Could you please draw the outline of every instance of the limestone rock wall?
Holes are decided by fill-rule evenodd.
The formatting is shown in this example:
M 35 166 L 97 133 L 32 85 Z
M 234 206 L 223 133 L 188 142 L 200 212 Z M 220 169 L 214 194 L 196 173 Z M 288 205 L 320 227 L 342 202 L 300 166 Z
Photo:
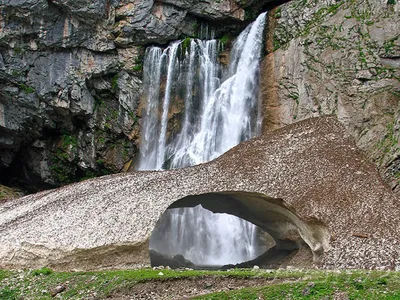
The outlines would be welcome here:
M 331 114 L 336 115 L 355 139 L 359 147 L 366 151 L 394 190 L 400 191 L 400 18 L 400 5 L 399 1 L 372 0 L 332 1 L 306 1 L 294 0 L 271 11 L 269 18 L 269 30 L 266 46 L 268 53 L 263 62 L 263 74 L 262 89 L 264 104 L 264 131 L 270 130 L 312 117 Z
M 27 0 L 17 1 L 5 0 L 0 3 L 0 182 L 36 190 L 64 184 L 84 178 L 123 171 L 133 168 L 137 154 L 140 128 L 140 118 L 137 113 L 141 92 L 141 76 L 145 47 L 154 43 L 165 44 L 172 40 L 197 35 L 203 25 L 209 24 L 221 35 L 228 31 L 240 31 L 261 7 L 271 1 L 237 1 L 231 0 L 205 1 L 101 0 L 90 1 L 86 0 Z

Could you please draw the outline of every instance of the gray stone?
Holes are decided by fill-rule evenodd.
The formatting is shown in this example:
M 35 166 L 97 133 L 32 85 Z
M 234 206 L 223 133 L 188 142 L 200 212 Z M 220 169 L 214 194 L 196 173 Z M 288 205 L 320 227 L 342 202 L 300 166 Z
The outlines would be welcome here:
M 270 53 L 264 60 L 263 67 L 262 91 L 264 104 L 264 130 L 270 130 L 312 117 L 333 114 L 345 125 L 348 131 L 356 140 L 359 147 L 367 152 L 369 157 L 376 163 L 387 182 L 398 191 L 400 182 L 394 170 L 399 168 L 400 146 L 400 131 L 394 129 L 400 118 L 400 84 L 398 80 L 400 73 L 398 59 L 400 51 L 398 37 L 400 30 L 399 1 L 393 6 L 374 1 L 367 3 L 363 1 L 345 2 L 329 1 L 307 2 L 296 0 L 282 5 L 278 10 L 270 11 L 269 20 L 271 33 L 267 43 Z

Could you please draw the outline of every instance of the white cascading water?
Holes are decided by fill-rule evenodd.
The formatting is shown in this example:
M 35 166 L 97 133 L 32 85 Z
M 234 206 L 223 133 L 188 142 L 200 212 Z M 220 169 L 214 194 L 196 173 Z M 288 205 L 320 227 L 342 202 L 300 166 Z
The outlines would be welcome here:
M 216 40 L 193 40 L 173 43 L 164 50 L 158 47 L 147 48 L 144 67 L 144 86 L 145 104 L 142 115 L 142 137 L 139 170 L 158 170 L 191 166 L 214 159 L 241 142 L 259 134 L 260 126 L 258 91 L 259 83 L 259 62 L 261 57 L 265 19 L 265 13 L 259 16 L 255 22 L 247 27 L 234 42 L 228 68 L 223 68 L 219 62 L 218 58 L 222 45 Z M 256 243 L 256 227 L 248 222 L 227 214 L 215 214 L 198 206 L 194 208 L 169 209 L 162 217 L 153 233 L 150 243 L 150 248 L 168 255 L 182 254 L 186 258 L 199 265 L 221 265 L 246 261 L 255 258 L 259 253 Z M 168 128 L 171 111 L 174 103 L 183 102 L 185 110 L 179 127 Z

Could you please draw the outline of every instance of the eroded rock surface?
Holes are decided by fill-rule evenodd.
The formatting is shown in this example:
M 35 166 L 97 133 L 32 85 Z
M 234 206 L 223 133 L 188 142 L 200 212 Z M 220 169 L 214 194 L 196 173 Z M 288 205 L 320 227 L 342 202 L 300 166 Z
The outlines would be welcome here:
M 8 1 L 0 3 L 0 182 L 10 185 L 18 185 L 30 191 L 34 191 L 65 184 L 85 178 L 128 170 L 134 167 L 138 148 L 140 119 L 137 112 L 141 91 L 141 76 L 145 47 L 152 44 L 166 44 L 172 40 L 199 36 L 202 27 L 210 26 L 220 36 L 228 31 L 240 31 L 269 1 L 235 1 L 231 0 L 209 1 L 98 0 L 94 1 L 82 0 L 34 0 Z
M 206 195 L 217 194 L 226 196 L 223 201 L 204 201 L 205 207 L 216 212 L 228 212 L 253 222 L 282 242 L 288 239 L 288 235 L 301 237 L 313 252 L 316 266 L 327 268 L 379 268 L 394 269 L 400 266 L 400 256 L 399 199 L 382 180 L 376 168 L 357 147 L 341 124 L 333 117 L 311 119 L 294 124 L 241 144 L 212 162 L 179 170 L 111 175 L 78 183 L 54 190 L 43 192 L 0 204 L 0 268 L 16 268 L 49 266 L 57 269 L 82 270 L 108 268 L 119 268 L 149 265 L 148 241 L 158 219 L 167 208 L 194 205 Z
M 333 114 L 345 125 L 349 133 L 355 137 L 358 146 L 366 151 L 394 190 L 400 191 L 400 35 L 399 1 L 348 1 L 306 1 L 294 0 L 272 11 L 269 16 L 269 37 L 267 41 L 267 48 L 270 53 L 263 62 L 263 77 L 262 84 L 264 104 L 264 130 L 270 130 L 312 117 Z

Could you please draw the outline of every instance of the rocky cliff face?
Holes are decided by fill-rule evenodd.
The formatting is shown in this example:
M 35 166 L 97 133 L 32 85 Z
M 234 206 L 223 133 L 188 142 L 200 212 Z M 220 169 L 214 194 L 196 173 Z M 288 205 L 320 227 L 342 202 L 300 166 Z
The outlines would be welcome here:
M 166 0 L 161 1 L 113 0 L 80 1 L 64 0 L 24 0 L 18 1 L 4 0 L 0 7 L 0 181 L 9 184 L 20 184 L 33 190 L 62 184 L 88 177 L 127 170 L 134 165 L 138 147 L 139 121 L 137 110 L 141 93 L 141 80 L 142 62 L 145 46 L 153 43 L 164 44 L 171 40 L 198 35 L 201 27 L 207 24 L 214 27 L 218 35 L 239 30 L 270 1 L 234 0 L 206 1 Z
M 0 182 L 12 185 L 19 184 L 32 190 L 64 184 L 84 178 L 133 169 L 139 145 L 142 60 L 146 47 L 152 44 L 166 44 L 172 40 L 198 36 L 205 25 L 213 27 L 219 37 L 225 34 L 238 32 L 261 11 L 273 5 L 275 1 L 233 0 L 204 1 L 172 0 L 153 1 L 125 0 L 49 0 L 4 0 L 0 6 Z M 264 60 L 262 85 L 264 106 L 264 130 L 270 130 L 301 120 L 320 115 L 335 114 L 357 141 L 358 146 L 367 152 L 394 190 L 400 191 L 400 94 L 399 77 L 400 57 L 399 38 L 400 26 L 398 1 L 375 0 L 325 1 L 307 1 L 293 0 L 270 11 L 266 47 L 268 54 Z
M 294 0 L 272 11 L 269 16 L 269 35 L 267 41 L 268 54 L 263 63 L 264 129 L 269 130 L 315 116 L 335 114 L 355 138 L 359 147 L 367 152 L 369 156 L 377 165 L 394 190 L 400 191 L 400 19 L 399 15 L 400 5 L 398 1 L 357 0 L 347 1 L 306 1 Z

